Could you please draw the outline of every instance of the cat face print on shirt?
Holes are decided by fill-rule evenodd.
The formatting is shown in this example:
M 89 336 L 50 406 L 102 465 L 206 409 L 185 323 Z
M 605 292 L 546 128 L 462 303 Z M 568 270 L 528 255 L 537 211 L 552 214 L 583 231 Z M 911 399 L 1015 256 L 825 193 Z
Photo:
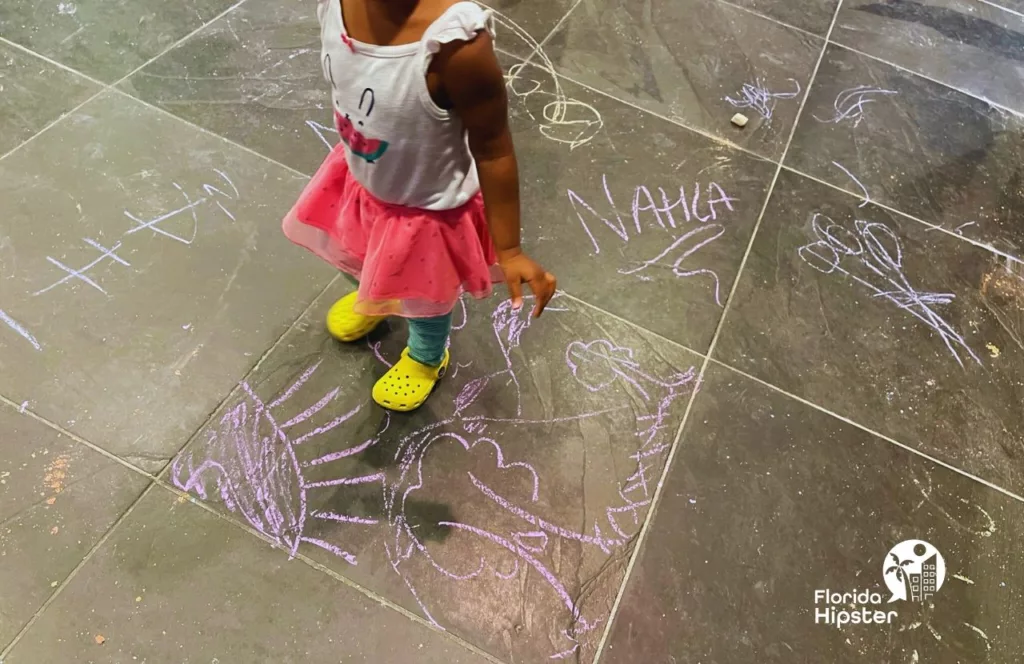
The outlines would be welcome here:
M 389 142 L 369 137 L 363 133 L 365 125 L 369 122 L 375 103 L 375 94 L 372 88 L 364 88 L 360 95 L 356 112 L 352 113 L 344 112 L 340 109 L 335 109 L 335 121 L 338 132 L 342 140 L 352 153 L 372 164 L 376 161 L 386 152 Z M 330 54 L 325 54 L 324 59 L 324 69 L 333 89 L 337 92 L 330 60 Z

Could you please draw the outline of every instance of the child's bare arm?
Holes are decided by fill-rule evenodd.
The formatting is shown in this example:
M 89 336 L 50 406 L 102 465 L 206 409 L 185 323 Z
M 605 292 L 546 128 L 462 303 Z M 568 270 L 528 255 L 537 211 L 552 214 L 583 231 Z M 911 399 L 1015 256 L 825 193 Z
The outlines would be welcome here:
M 476 161 L 489 226 L 514 304 L 521 305 L 521 283 L 526 281 L 535 296 L 534 315 L 538 316 L 554 294 L 556 286 L 555 278 L 523 253 L 520 244 L 520 205 L 518 167 L 508 123 L 508 107 L 503 73 L 495 55 L 490 35 L 481 32 L 473 41 L 450 44 L 439 56 L 439 71 L 445 94 L 467 130 L 470 149 Z

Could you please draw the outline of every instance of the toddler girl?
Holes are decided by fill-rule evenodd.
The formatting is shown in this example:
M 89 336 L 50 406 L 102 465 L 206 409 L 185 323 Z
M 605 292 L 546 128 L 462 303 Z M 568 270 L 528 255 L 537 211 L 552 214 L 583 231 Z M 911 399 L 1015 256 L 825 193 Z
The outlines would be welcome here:
M 321 28 L 323 72 L 332 89 L 332 103 L 341 143 L 328 156 L 282 224 L 286 236 L 358 280 L 358 290 L 334 303 L 327 316 L 328 332 L 341 341 L 355 341 L 368 335 L 387 315 L 407 317 L 410 341 L 401 358 L 374 386 L 373 399 L 390 410 L 409 411 L 421 406 L 447 368 L 452 310 L 463 291 L 482 299 L 490 294 L 493 282 L 505 280 L 515 307 L 522 305 L 521 284 L 525 281 L 535 296 L 533 315 L 538 317 L 555 292 L 556 280 L 520 249 L 520 210 L 517 163 L 508 126 L 508 113 L 503 74 L 493 49 L 490 13 L 474 3 L 448 0 L 318 0 L 317 12 Z

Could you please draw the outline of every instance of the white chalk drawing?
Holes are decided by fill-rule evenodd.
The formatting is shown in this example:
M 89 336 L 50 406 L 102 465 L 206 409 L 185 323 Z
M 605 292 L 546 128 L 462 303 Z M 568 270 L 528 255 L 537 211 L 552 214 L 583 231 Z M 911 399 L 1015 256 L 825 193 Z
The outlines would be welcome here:
M 839 273 L 870 290 L 875 297 L 886 300 L 924 323 L 937 334 L 958 364 L 963 367 L 965 357 L 981 365 L 981 359 L 969 346 L 962 335 L 939 314 L 935 307 L 951 303 L 956 297 L 951 293 L 926 292 L 915 290 L 904 273 L 902 248 L 897 234 L 883 223 L 855 220 L 853 230 L 847 229 L 823 214 L 817 213 L 812 218 L 812 229 L 816 240 L 797 249 L 800 258 L 811 267 L 825 274 Z
M 237 201 L 241 195 L 228 175 L 221 170 L 213 169 L 222 182 L 218 185 L 208 184 L 201 185 L 203 196 L 193 199 L 182 186 L 175 182 L 170 183 L 184 199 L 185 205 L 158 215 L 152 219 L 144 220 L 128 210 L 124 210 L 124 215 L 136 225 L 123 233 L 122 240 L 126 241 L 131 236 L 141 231 L 147 231 L 185 245 L 191 245 L 197 236 L 199 221 L 197 209 L 205 205 L 214 205 L 231 220 L 235 222 L 235 214 L 221 201 Z M 65 284 L 77 281 L 85 284 L 105 295 L 110 294 L 88 273 L 105 261 L 131 268 L 131 263 L 117 252 L 123 247 L 121 239 L 108 247 L 91 238 L 82 238 L 83 242 L 100 254 L 81 267 L 72 268 L 52 256 L 47 256 L 46 260 L 64 273 L 58 280 L 34 292 L 32 296 L 39 296 Z M 180 216 L 191 217 L 192 229 L 190 233 L 182 235 L 171 231 L 164 224 Z M 226 193 L 223 188 L 230 188 L 231 193 Z
M 896 91 L 865 85 L 844 90 L 838 94 L 834 102 L 834 115 L 830 118 L 822 118 L 815 115 L 815 119 L 820 122 L 837 124 L 846 120 L 852 120 L 856 128 L 864 118 L 866 104 L 875 102 L 877 97 L 897 94 Z
M 0 320 L 4 323 L 12 330 L 31 345 L 38 351 L 42 351 L 42 346 L 38 340 L 20 323 L 14 319 L 2 309 L 0 309 Z
M 528 116 L 536 123 L 541 134 L 553 141 L 568 145 L 571 150 L 589 143 L 604 125 L 600 112 L 591 105 L 568 97 L 565 93 L 558 75 L 551 60 L 538 42 L 524 29 L 499 11 L 493 10 L 493 16 L 497 24 L 519 39 L 529 48 L 538 64 L 517 64 L 510 68 L 506 76 L 507 87 L 513 97 L 525 102 L 534 94 L 548 100 L 542 111 L 542 119 L 537 119 L 524 103 Z M 533 71 L 545 73 L 551 91 L 542 89 L 542 83 L 531 78 Z
M 860 189 L 864 199 L 857 207 L 864 207 L 871 201 L 869 192 L 868 191 L 864 184 L 845 167 L 841 164 L 833 160 L 832 164 L 845 173 Z
M 772 92 L 767 86 L 763 79 L 759 78 L 753 83 L 745 83 L 738 94 L 734 96 L 727 96 L 723 99 L 736 108 L 749 108 L 758 112 L 766 121 L 770 122 L 778 99 L 791 99 L 797 97 L 801 92 L 801 87 L 797 79 L 788 79 L 796 88 L 791 92 Z

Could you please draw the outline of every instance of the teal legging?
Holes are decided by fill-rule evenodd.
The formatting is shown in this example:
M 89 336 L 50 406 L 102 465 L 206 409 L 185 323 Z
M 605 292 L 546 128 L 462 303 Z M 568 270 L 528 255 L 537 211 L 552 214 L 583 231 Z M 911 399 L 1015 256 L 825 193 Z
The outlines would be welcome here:
M 408 344 L 410 357 L 418 362 L 433 367 L 439 366 L 443 360 L 452 324 L 452 312 L 444 315 L 427 318 L 408 318 L 409 336 Z
M 426 318 L 408 318 L 409 336 L 408 345 L 412 359 L 426 365 L 435 367 L 440 365 L 443 360 L 452 323 L 452 312 L 444 315 Z M 357 280 L 346 273 L 344 276 L 358 288 L 359 284 Z

